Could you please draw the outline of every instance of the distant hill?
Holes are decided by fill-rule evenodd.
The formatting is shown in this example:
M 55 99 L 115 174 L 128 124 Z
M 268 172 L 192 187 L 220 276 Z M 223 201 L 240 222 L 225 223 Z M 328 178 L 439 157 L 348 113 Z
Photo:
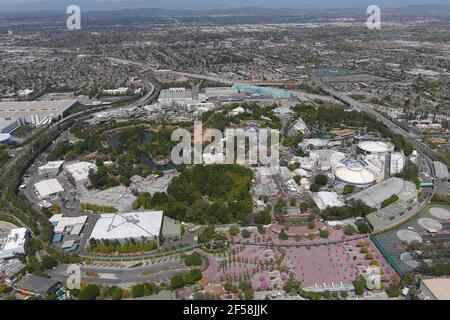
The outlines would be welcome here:
M 328 17 L 332 16 L 355 17 L 366 15 L 365 9 L 361 8 L 314 9 L 297 9 L 283 8 L 279 9 L 254 7 L 243 7 L 239 8 L 214 9 L 200 10 L 174 10 L 154 8 L 143 8 L 112 10 L 96 10 L 84 11 L 83 14 L 87 16 L 98 17 L 118 17 L 122 18 L 143 17 L 157 17 L 161 18 L 168 17 L 200 17 L 223 16 L 235 16 L 237 17 L 250 16 L 256 17 L 261 16 L 297 16 L 301 17 L 314 16 L 321 16 Z M 387 16 L 402 16 L 409 17 L 413 16 L 422 17 L 436 17 L 440 18 L 445 17 L 450 17 L 450 5 L 413 5 L 404 7 L 382 7 L 382 15 Z M 50 10 L 18 11 L 17 10 L 6 13 L 0 13 L 0 17 L 11 18 L 15 17 L 20 18 L 30 18 L 60 16 L 66 15 L 65 10 Z

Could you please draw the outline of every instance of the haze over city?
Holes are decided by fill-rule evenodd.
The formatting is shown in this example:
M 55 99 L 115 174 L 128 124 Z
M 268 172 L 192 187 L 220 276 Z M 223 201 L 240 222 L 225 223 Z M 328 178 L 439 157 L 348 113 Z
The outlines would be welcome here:
M 111 10 L 141 8 L 157 8 L 183 10 L 187 10 L 191 9 L 198 10 L 216 9 L 246 7 L 278 8 L 313 9 L 336 8 L 362 8 L 372 4 L 376 4 L 383 7 L 394 6 L 424 5 L 437 4 L 448 4 L 447 0 L 382 0 L 378 1 L 364 0 L 328 0 L 320 1 L 298 0 L 230 0 L 226 1 L 218 0 L 115 0 L 79 0 L 75 1 L 69 0 L 0 0 L 0 11 L 21 10 L 58 10 L 72 4 L 78 4 L 85 10 Z
M 154 1 L 88 0 L 0 0 L 0 315 L 6 318 L 3 300 L 39 300 L 26 308 L 35 312 L 43 300 L 72 301 L 74 305 L 83 300 L 109 300 L 108 309 L 125 308 L 130 319 L 139 312 L 119 305 L 118 300 L 137 300 L 148 310 L 164 311 L 165 317 L 195 319 L 196 314 L 218 319 L 226 315 L 280 318 L 282 310 L 300 317 L 310 299 L 316 315 L 326 310 L 343 315 L 362 301 L 378 300 L 395 307 L 402 300 L 450 300 L 450 5 L 441 0 L 332 1 L 256 0 L 158 0 Z M 92 318 L 91 309 L 77 314 Z M 69 309 L 59 312 L 51 313 L 64 318 Z M 374 311 L 387 314 L 380 306 Z

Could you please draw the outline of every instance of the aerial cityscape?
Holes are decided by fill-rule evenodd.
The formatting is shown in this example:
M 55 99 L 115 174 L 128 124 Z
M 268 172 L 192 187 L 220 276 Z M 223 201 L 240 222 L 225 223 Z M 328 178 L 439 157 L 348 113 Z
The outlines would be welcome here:
M 440 2 L 401 1 L 356 5 L 357 1 L 324 1 L 316 6 L 293 1 L 250 1 L 244 5 L 234 0 L 224 7 L 217 1 L 193 1 L 191 6 L 178 5 L 181 1 L 121 1 L 37 2 L 0 1 L 0 70 L 0 300 L 203 300 L 254 301 L 244 312 L 257 316 L 266 312 L 253 303 L 272 300 L 450 300 L 450 5 Z

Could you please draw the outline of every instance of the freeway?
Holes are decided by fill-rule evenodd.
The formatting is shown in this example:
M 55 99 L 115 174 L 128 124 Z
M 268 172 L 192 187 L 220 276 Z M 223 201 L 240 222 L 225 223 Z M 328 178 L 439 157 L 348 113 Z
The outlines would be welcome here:
M 404 129 L 392 121 L 376 111 L 365 104 L 355 100 L 348 96 L 337 91 L 323 82 L 317 75 L 311 73 L 311 78 L 315 84 L 315 85 L 328 92 L 332 96 L 338 100 L 351 107 L 357 110 L 365 112 L 371 115 L 376 119 L 381 122 L 389 129 L 395 134 L 399 134 L 403 136 L 406 142 L 410 143 L 415 149 L 424 154 L 431 159 L 435 159 L 434 153 L 432 149 L 423 143 L 417 140 L 417 135 L 409 132 Z
M 158 97 L 160 90 L 160 86 L 152 83 L 148 82 L 146 86 L 147 90 L 146 94 L 138 99 L 122 104 L 116 104 L 108 106 L 103 106 L 95 107 L 72 114 L 52 124 L 35 135 L 53 134 L 52 131 L 55 130 L 61 134 L 65 130 L 62 125 L 67 124 L 70 126 L 70 121 L 80 121 L 89 118 L 93 113 L 119 107 L 133 107 L 140 106 L 151 103 L 153 101 Z M 10 159 L 0 170 L 0 174 L 3 175 L 13 170 L 10 170 L 18 163 L 22 163 L 17 160 L 27 157 L 35 157 L 29 160 L 33 161 L 40 155 L 35 155 L 35 151 L 40 148 L 39 141 L 36 144 L 36 135 L 26 142 L 21 148 L 16 150 L 17 152 L 14 158 Z M 5 196 L 7 190 L 1 190 L 4 192 L 0 192 L 0 197 L 4 202 L 5 208 L 13 212 L 21 209 L 15 207 Z M 141 67 L 149 70 L 150 70 L 146 65 Z M 24 172 L 26 168 L 24 168 L 19 172 Z M 30 230 L 33 230 L 29 226 L 25 226 Z M 18 221 L 23 225 L 22 221 Z

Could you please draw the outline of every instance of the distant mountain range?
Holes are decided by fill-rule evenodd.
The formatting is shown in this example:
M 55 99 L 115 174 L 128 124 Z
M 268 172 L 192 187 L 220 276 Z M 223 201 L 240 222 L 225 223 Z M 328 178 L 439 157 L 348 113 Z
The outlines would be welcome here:
M 229 16 L 306 16 L 310 15 L 319 16 L 333 16 L 337 15 L 348 16 L 366 15 L 365 9 L 361 8 L 310 9 L 297 9 L 283 8 L 279 9 L 256 7 L 242 7 L 238 8 L 213 9 L 197 10 L 177 10 L 154 8 L 141 8 L 129 9 L 107 10 L 96 10 L 82 11 L 85 16 L 110 17 L 112 18 L 117 17 L 123 18 L 124 17 L 184 17 Z M 404 7 L 382 7 L 382 15 L 407 16 L 442 17 L 450 17 L 450 5 L 413 5 Z M 66 15 L 65 10 L 44 10 L 22 11 L 14 10 L 7 12 L 0 12 L 0 17 L 11 18 L 15 17 L 20 18 L 48 17 Z

